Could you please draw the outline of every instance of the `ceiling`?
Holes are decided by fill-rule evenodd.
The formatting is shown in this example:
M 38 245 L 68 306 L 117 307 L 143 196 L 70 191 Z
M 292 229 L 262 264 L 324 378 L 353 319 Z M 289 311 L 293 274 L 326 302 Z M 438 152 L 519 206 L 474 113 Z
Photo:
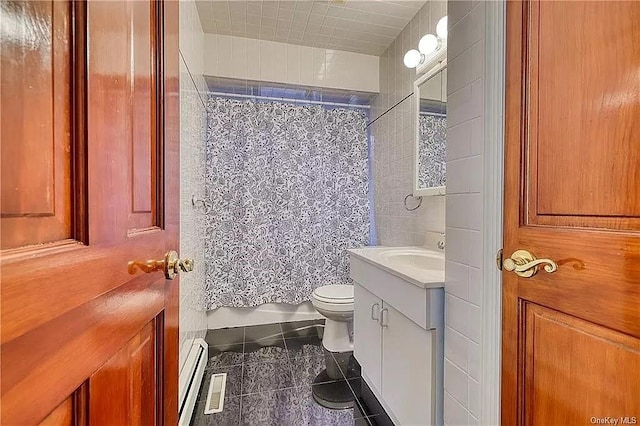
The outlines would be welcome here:
M 383 0 L 327 0 L 321 1 L 307 0 L 263 1 L 218 0 L 197 0 L 197 7 L 204 32 L 316 47 L 348 51 L 373 55 L 381 55 L 424 4 L 425 0 L 420 1 L 400 0 L 391 1 Z

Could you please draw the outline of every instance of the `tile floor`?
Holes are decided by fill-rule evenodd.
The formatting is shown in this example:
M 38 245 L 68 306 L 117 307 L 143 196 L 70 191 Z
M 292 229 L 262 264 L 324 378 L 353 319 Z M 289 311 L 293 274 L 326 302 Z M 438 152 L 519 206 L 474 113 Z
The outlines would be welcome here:
M 322 321 L 305 321 L 300 322 L 211 330 L 207 334 L 206 339 L 209 345 L 209 358 L 192 421 L 192 425 L 288 425 L 340 426 L 345 425 L 370 426 L 377 425 L 386 426 L 392 424 L 382 408 L 360 377 L 360 367 L 352 355 L 336 368 L 338 379 L 331 379 L 325 370 L 325 357 L 335 364 L 335 358 L 323 349 L 321 343 Z M 211 374 L 227 372 L 227 380 L 223 413 L 205 415 L 204 411 Z

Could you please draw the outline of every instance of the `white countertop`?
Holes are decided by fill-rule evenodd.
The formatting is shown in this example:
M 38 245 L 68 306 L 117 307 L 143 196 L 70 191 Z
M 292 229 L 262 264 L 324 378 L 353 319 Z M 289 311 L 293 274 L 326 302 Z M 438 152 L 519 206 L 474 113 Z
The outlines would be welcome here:
M 439 288 L 444 287 L 445 276 L 444 269 L 444 251 L 438 250 L 427 249 L 423 247 L 398 247 L 372 246 L 355 249 L 351 249 L 347 250 L 349 254 L 369 263 L 421 288 Z

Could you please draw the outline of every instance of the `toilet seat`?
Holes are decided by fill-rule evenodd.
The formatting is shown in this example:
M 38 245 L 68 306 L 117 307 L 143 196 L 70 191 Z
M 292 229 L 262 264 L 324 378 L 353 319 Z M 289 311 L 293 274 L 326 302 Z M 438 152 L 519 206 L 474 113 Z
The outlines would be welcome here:
M 353 320 L 354 308 L 354 290 L 352 285 L 327 285 L 315 289 L 311 298 L 312 304 L 319 313 L 326 318 L 324 332 L 322 340 L 323 347 L 329 352 L 338 353 L 348 352 L 353 350 L 353 343 L 350 328 Z
M 324 304 L 334 305 L 353 304 L 354 299 L 353 286 L 351 285 L 328 285 L 317 288 L 313 293 L 313 297 L 315 300 Z

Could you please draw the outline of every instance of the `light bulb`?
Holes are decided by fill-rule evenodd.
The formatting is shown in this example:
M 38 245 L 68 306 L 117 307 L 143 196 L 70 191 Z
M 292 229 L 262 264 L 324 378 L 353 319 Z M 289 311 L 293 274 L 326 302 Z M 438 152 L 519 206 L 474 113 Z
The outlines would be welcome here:
M 418 47 L 420 52 L 425 55 L 429 55 L 436 51 L 438 45 L 438 41 L 437 37 L 432 34 L 427 34 L 420 39 Z
M 445 16 L 439 20 L 436 26 L 436 33 L 438 37 L 444 40 L 448 39 L 447 38 L 448 32 L 448 21 L 447 16 Z
M 422 60 L 422 56 L 421 54 L 418 50 L 412 49 L 408 51 L 407 51 L 404 57 L 404 65 L 409 68 L 414 68 L 418 65 L 419 65 Z

